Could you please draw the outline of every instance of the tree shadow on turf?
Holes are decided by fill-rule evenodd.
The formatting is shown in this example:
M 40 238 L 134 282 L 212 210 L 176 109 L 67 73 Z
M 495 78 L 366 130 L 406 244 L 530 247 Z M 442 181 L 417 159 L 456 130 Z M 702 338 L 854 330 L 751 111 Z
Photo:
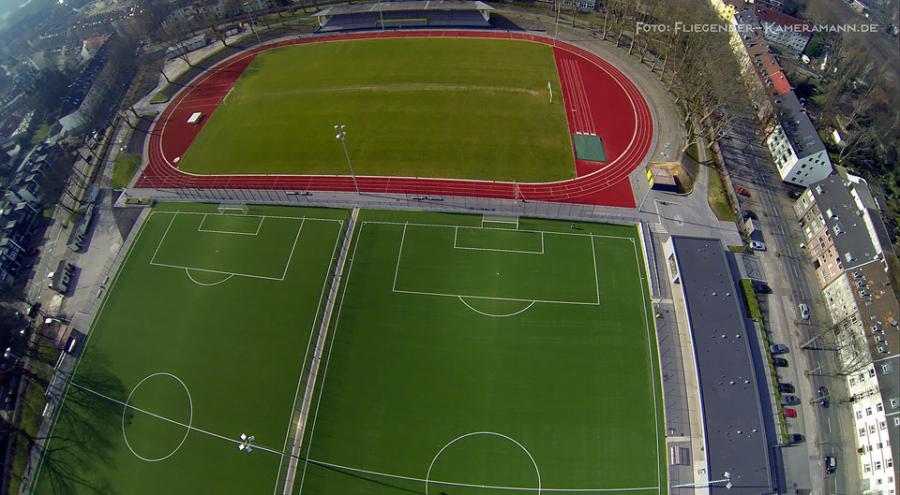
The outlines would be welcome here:
M 117 493 L 107 481 L 95 478 L 97 466 L 115 467 L 115 460 L 111 454 L 115 447 L 115 439 L 119 438 L 123 411 L 123 406 L 97 394 L 123 401 L 127 396 L 127 390 L 119 379 L 107 371 L 109 358 L 92 353 L 89 370 L 79 371 L 75 377 L 69 377 L 77 386 L 70 384 L 65 399 L 64 408 L 60 413 L 52 435 L 45 440 L 42 460 L 36 493 L 44 493 L 43 488 L 49 488 L 49 493 L 84 493 L 102 495 Z

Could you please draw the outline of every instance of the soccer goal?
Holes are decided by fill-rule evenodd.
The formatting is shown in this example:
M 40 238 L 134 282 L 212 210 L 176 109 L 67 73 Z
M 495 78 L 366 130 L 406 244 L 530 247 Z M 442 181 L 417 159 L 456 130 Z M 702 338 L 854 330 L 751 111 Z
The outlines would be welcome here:
M 219 214 L 242 215 L 247 215 L 249 212 L 249 205 L 242 203 L 222 203 L 218 205 L 217 210 Z
M 519 216 L 501 215 L 493 215 L 485 214 L 482 218 L 482 227 L 503 228 L 517 230 L 519 227 Z

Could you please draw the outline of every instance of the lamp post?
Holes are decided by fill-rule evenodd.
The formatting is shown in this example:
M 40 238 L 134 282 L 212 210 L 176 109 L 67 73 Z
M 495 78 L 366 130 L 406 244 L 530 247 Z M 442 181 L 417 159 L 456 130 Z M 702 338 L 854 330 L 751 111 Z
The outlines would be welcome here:
M 346 138 L 347 134 L 346 125 L 342 124 L 335 124 L 334 128 L 336 132 L 336 138 L 341 142 L 353 183 L 357 194 L 360 194 L 360 191 L 351 160 L 346 142 Z
M 246 10 L 246 13 L 248 18 L 248 22 L 252 32 L 255 34 L 257 41 L 257 45 L 261 44 L 260 37 L 254 26 L 254 18 L 252 5 L 248 2 L 243 2 L 242 5 Z
M 711 486 L 715 484 L 724 483 L 724 487 L 729 491 L 733 485 L 731 481 L 731 472 L 723 472 L 723 479 L 709 481 L 704 483 L 689 484 L 673 485 L 672 488 L 703 488 Z

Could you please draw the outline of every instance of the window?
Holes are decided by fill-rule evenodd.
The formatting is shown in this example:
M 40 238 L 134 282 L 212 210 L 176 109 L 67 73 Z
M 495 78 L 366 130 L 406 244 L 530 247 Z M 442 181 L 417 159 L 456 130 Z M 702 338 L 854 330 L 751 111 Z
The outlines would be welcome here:
M 900 426 L 900 417 L 895 417 L 894 420 L 894 425 L 896 426 Z
M 874 368 L 870 368 L 869 371 L 869 375 L 870 377 L 874 377 L 875 375 L 875 370 Z
M 885 431 L 887 427 L 887 423 L 884 421 L 880 421 L 879 424 L 879 429 L 883 431 L 884 429 Z
M 893 467 L 893 461 L 891 458 L 887 458 L 885 462 L 887 468 L 889 468 Z
M 870 434 L 874 434 L 875 432 L 875 425 L 869 425 L 869 432 Z
M 871 468 L 870 464 L 864 464 L 864 472 L 867 473 L 871 473 Z
M 867 416 L 871 416 L 872 414 L 872 408 L 870 407 L 866 407 L 865 410 Z
M 897 408 L 898 404 L 898 403 L 897 399 L 893 399 L 893 397 L 890 401 L 891 408 Z
M 859 419 L 857 420 L 862 419 L 862 412 L 860 411 L 856 411 L 856 418 Z M 900 421 L 900 418 L 897 418 L 898 421 Z
M 883 406 L 880 402 L 876 404 L 876 409 L 878 412 L 882 412 L 883 410 Z
M 874 465 L 874 469 L 877 471 L 880 471 L 882 466 L 881 461 L 875 461 Z

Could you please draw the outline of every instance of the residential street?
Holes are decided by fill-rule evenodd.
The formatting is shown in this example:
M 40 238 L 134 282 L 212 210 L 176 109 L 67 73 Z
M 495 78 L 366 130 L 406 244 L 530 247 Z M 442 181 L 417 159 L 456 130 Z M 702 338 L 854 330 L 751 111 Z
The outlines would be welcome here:
M 751 192 L 751 198 L 741 198 L 743 211 L 749 209 L 758 215 L 757 227 L 761 232 L 769 250 L 757 255 L 773 294 L 760 296 L 766 320 L 774 342 L 787 344 L 791 352 L 786 356 L 791 366 L 779 369 L 779 380 L 794 384 L 802 403 L 798 408 L 798 418 L 788 419 L 789 431 L 804 434 L 807 440 L 802 445 L 782 448 L 788 486 L 798 489 L 811 489 L 813 493 L 852 494 L 858 491 L 859 483 L 856 465 L 855 441 L 845 377 L 836 375 L 838 368 L 836 352 L 827 350 L 803 350 L 802 346 L 815 336 L 829 329 L 831 322 L 810 261 L 806 257 L 800 245 L 803 241 L 788 193 L 792 189 L 781 183 L 774 166 L 769 160 L 761 135 L 755 133 L 758 124 L 749 117 L 735 125 L 733 133 L 720 144 L 727 167 L 736 186 L 743 186 Z M 833 397 L 830 408 L 824 409 L 810 402 L 819 386 L 826 386 Z M 838 460 L 838 471 L 833 475 L 825 477 L 823 461 L 824 455 L 835 455 Z M 797 305 L 803 302 L 808 303 L 813 313 L 809 321 L 799 320 Z M 833 344 L 826 338 L 815 342 L 814 347 L 830 348 Z

